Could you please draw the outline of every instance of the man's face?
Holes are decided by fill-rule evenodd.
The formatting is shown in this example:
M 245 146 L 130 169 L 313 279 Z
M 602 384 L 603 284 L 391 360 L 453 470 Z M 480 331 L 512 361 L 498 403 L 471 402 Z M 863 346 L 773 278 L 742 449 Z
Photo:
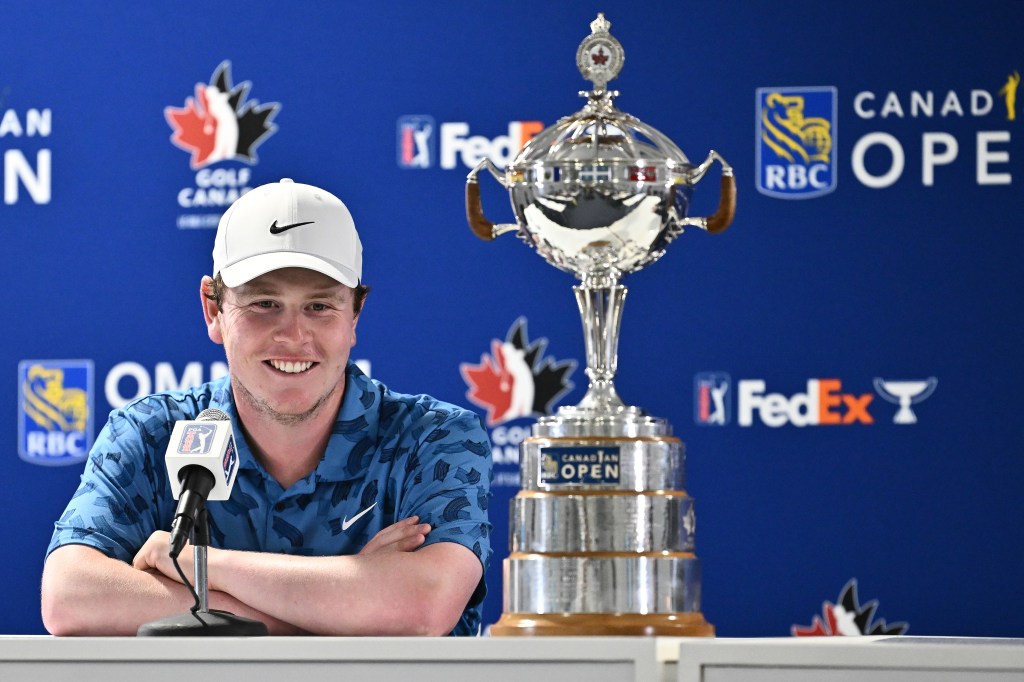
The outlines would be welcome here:
M 353 290 L 320 273 L 302 268 L 286 268 L 268 273 L 238 287 L 226 288 L 221 312 L 211 300 L 204 303 L 209 335 L 213 341 L 224 345 L 236 401 L 243 412 L 285 424 L 300 423 L 328 409 L 333 416 L 337 411 L 343 394 L 345 366 L 356 340 L 355 330 L 358 318 L 353 311 Z

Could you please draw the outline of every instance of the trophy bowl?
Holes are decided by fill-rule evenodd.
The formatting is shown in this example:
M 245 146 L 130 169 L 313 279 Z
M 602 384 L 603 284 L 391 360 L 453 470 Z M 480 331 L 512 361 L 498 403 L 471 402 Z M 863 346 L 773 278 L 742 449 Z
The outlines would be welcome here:
M 713 149 L 702 164 L 694 166 L 671 140 L 636 118 L 617 110 L 612 101 L 615 92 L 586 93 L 591 99 L 582 110 L 557 122 L 530 140 L 503 172 L 487 159 L 471 173 L 467 186 L 467 218 L 475 234 L 487 241 L 515 229 L 523 239 L 551 264 L 584 280 L 597 276 L 619 277 L 647 266 L 662 257 L 668 244 L 690 225 L 715 233 L 723 231 L 731 222 L 735 209 L 735 186 L 732 170 Z M 475 175 L 484 167 L 509 191 L 517 225 L 496 225 L 485 219 Z M 703 177 L 715 159 L 723 164 L 722 192 L 718 211 L 709 218 L 687 218 L 694 185 Z

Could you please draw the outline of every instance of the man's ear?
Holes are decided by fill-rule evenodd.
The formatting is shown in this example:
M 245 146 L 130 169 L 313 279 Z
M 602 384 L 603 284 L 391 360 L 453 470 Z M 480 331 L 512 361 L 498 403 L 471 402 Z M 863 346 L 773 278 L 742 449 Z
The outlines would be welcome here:
M 213 293 L 214 282 L 212 278 L 208 276 L 204 276 L 201 281 L 200 293 L 204 316 L 208 331 L 208 335 L 211 340 L 218 344 L 223 344 L 223 338 L 220 327 L 221 319 L 221 311 L 218 309 L 217 302 L 207 295 Z

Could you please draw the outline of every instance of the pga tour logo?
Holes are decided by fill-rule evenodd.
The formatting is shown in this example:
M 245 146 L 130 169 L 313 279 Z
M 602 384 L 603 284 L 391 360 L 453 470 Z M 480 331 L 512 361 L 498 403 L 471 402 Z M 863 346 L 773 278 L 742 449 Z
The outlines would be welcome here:
M 213 437 L 216 432 L 216 425 L 212 424 L 203 424 L 193 423 L 186 426 L 182 434 L 177 450 L 178 454 L 187 455 L 202 455 L 209 454 L 212 445 Z
M 436 127 L 433 117 L 426 115 L 407 115 L 399 118 L 397 122 L 397 161 L 400 168 L 429 168 L 436 157 L 436 146 L 434 134 Z
M 769 391 L 763 379 L 741 379 L 735 386 L 736 397 L 732 399 L 733 383 L 726 372 L 702 372 L 695 376 L 694 418 L 697 425 L 724 426 L 732 421 L 732 405 L 735 404 L 737 425 L 750 428 L 755 422 L 774 428 L 790 425 L 799 427 L 832 425 L 845 426 L 857 424 L 868 425 L 875 423 L 872 405 L 877 396 L 897 406 L 891 421 L 895 424 L 904 425 L 917 423 L 917 415 L 912 407 L 924 401 L 935 391 L 938 381 L 935 377 L 911 380 L 893 380 L 876 377 L 873 382 L 875 393 L 846 391 L 840 378 L 813 378 L 807 380 L 803 391 L 790 395 Z
M 731 421 L 730 403 L 725 398 L 730 388 L 731 381 L 729 375 L 723 372 L 702 372 L 695 377 L 695 413 L 694 417 L 697 424 L 706 425 L 724 425 Z
M 834 191 L 836 187 L 836 145 L 837 91 L 834 86 L 819 87 L 757 88 L 757 190 L 763 194 L 781 199 L 801 199 L 817 197 Z

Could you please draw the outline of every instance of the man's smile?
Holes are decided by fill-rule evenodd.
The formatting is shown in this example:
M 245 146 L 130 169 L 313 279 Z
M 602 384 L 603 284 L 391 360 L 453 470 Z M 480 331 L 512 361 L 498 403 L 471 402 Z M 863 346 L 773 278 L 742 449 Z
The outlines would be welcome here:
M 301 373 L 308 370 L 316 364 L 311 361 L 286 361 L 274 359 L 270 359 L 265 362 L 278 371 L 292 374 Z

